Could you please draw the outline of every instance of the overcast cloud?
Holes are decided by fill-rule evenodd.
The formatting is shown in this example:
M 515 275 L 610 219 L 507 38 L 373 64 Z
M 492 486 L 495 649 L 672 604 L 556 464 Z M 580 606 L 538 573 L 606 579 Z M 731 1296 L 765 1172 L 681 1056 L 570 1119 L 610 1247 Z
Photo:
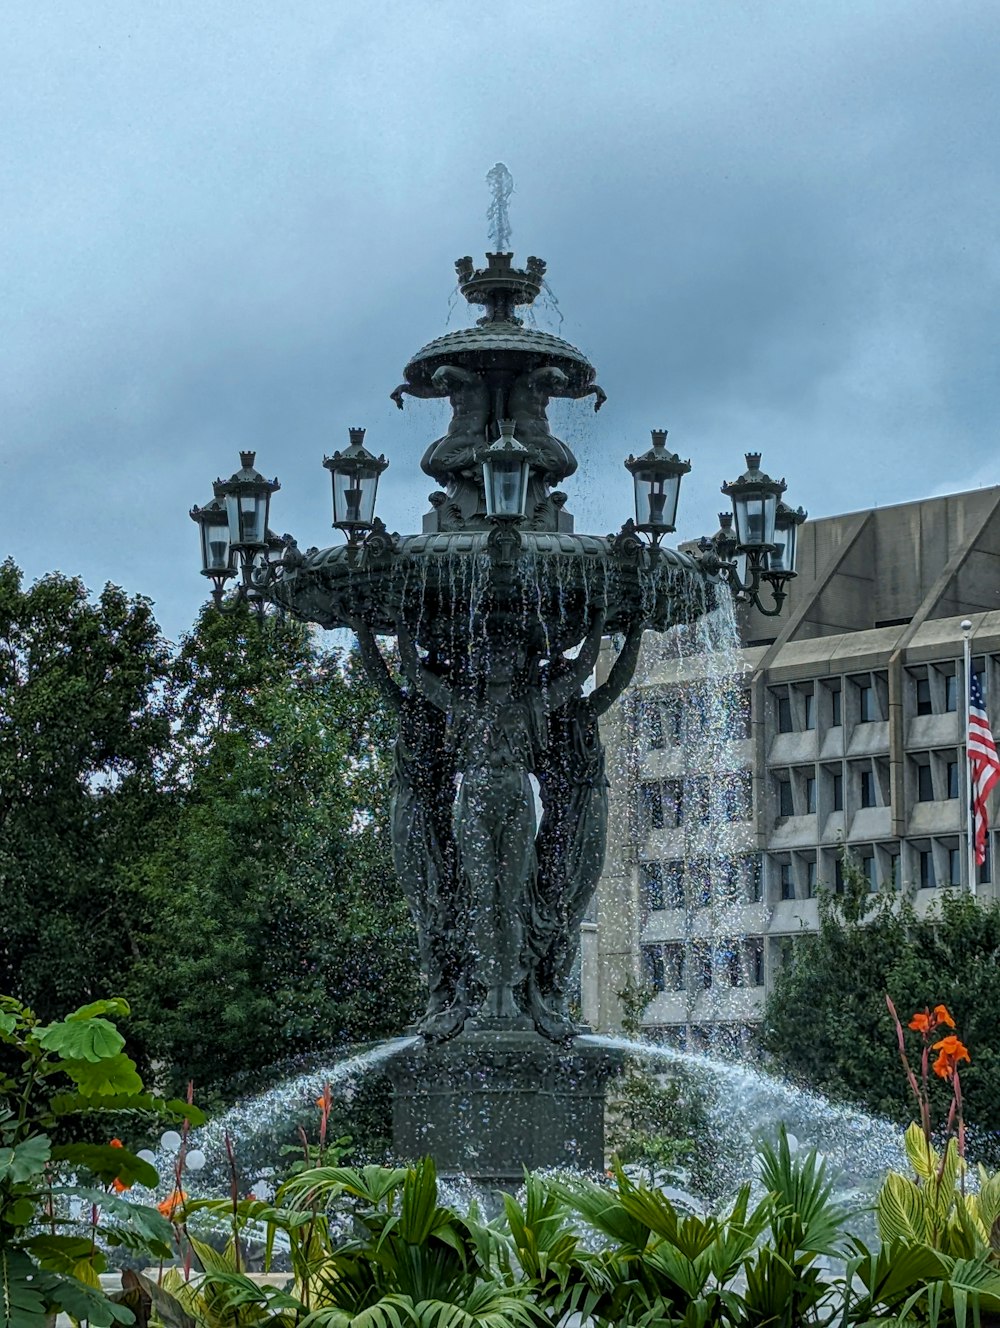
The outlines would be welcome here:
M 306 545 L 332 543 L 324 452 L 344 444 L 348 425 L 367 425 L 370 444 L 390 457 L 379 508 L 391 529 L 416 530 L 431 486 L 416 465 L 426 442 L 441 432 L 441 406 L 410 401 L 401 416 L 387 398 L 410 354 L 446 328 L 456 257 L 486 251 L 486 170 L 502 158 L 517 181 L 511 213 L 515 254 L 544 256 L 564 322 L 543 308 L 537 320 L 588 351 L 610 400 L 596 418 L 584 402 L 560 409 L 558 423 L 582 461 L 568 488 L 579 528 L 606 532 L 629 515 L 630 487 L 620 461 L 659 425 L 695 468 L 682 490 L 681 538 L 716 528 L 720 482 L 743 470 L 742 453 L 754 447 L 814 516 L 1000 481 L 997 405 L 1000 154 L 1000 6 L 984 3 L 575 0 L 470 4 L 465 0 L 71 2 L 7 4 L 0 61 L 0 547 L 33 577 L 51 569 L 80 574 L 96 590 L 108 579 L 151 597 L 171 638 L 188 627 L 204 594 L 189 507 L 210 497 L 212 479 L 236 469 L 240 448 L 257 449 L 259 468 L 282 479 L 271 522 Z M 455 306 L 449 327 L 471 318 Z

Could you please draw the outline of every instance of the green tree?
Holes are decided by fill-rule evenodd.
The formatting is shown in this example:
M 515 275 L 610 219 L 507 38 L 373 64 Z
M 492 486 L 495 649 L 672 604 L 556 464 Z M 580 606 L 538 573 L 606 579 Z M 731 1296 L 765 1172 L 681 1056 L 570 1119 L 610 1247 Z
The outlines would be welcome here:
M 821 896 L 819 932 L 797 937 L 769 997 L 765 1017 L 764 1045 L 777 1071 L 833 1097 L 906 1122 L 915 1110 L 900 1068 L 895 1031 L 884 1000 L 888 993 L 905 1022 L 913 1012 L 941 1003 L 948 1007 L 973 1058 L 963 1070 L 967 1119 L 982 1131 L 1000 1131 L 1000 1032 L 995 1013 L 1000 1003 L 1000 903 L 976 900 L 959 891 L 943 890 L 930 914 L 919 916 L 910 895 L 891 891 L 869 894 L 867 882 L 847 863 L 845 894 Z M 947 1094 L 942 1084 L 940 1107 L 947 1105 Z
M 141 958 L 126 988 L 136 1016 L 133 1031 L 175 1088 L 190 1075 L 203 1088 L 224 1088 L 233 1078 L 321 1048 L 398 1033 L 413 1010 L 417 969 L 411 925 L 392 870 L 387 829 L 388 720 L 353 660 L 319 649 L 313 632 L 292 620 L 258 616 L 244 607 L 221 615 L 207 608 L 181 648 L 173 670 L 170 698 L 177 719 L 170 765 L 164 776 L 157 823 L 145 856 L 125 866 L 126 892 L 141 903 L 145 926 L 138 942 Z
M 45 1017 L 119 987 L 134 958 L 128 903 L 118 892 L 111 865 L 135 852 L 156 793 L 156 776 L 169 740 L 169 720 L 164 691 L 170 655 L 146 599 L 132 598 L 109 584 L 94 602 L 80 581 L 52 573 L 26 588 L 20 570 L 9 560 L 0 566 L 0 900 L 0 990 L 14 993 Z

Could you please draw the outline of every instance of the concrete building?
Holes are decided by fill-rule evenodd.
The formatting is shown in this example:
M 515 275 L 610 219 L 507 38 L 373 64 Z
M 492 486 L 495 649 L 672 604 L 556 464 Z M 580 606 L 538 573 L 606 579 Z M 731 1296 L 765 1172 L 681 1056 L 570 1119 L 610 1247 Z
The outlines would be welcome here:
M 818 926 L 817 890 L 842 888 L 844 848 L 873 884 L 912 885 L 924 910 L 945 886 L 969 886 L 964 831 L 964 707 L 961 620 L 973 622 L 972 650 L 995 732 L 1000 720 L 1000 486 L 808 522 L 799 533 L 799 570 L 780 618 L 745 611 L 729 651 L 667 656 L 651 637 L 633 687 L 607 716 L 605 734 L 613 796 L 607 862 L 581 946 L 583 1017 L 601 1029 L 619 1028 L 628 992 L 655 989 L 644 1018 L 649 1034 L 690 1047 L 751 1039 L 777 966 L 796 936 Z M 979 897 L 995 897 L 996 832 L 990 831 L 990 853 L 976 884 Z M 705 723 L 705 707 L 723 694 L 727 723 Z

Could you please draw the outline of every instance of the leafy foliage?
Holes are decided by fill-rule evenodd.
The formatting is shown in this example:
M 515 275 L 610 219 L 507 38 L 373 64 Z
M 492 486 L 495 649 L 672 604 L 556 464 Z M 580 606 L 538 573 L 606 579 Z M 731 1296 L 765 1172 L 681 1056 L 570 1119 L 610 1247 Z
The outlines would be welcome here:
M 993 1014 L 1000 1004 L 1000 904 L 942 890 L 936 909 L 926 917 L 918 916 L 909 895 L 888 891 L 873 895 L 849 863 L 845 864 L 846 893 L 821 899 L 819 932 L 798 936 L 770 994 L 765 1017 L 765 1046 L 775 1066 L 786 1075 L 837 1100 L 854 1102 L 873 1112 L 906 1122 L 911 1110 L 908 1087 L 898 1072 L 892 1021 L 883 1000 L 886 991 L 900 1010 L 921 1008 L 929 992 L 952 1011 L 976 1051 L 975 1063 L 963 1071 L 968 1121 L 982 1134 L 1000 1130 L 1000 1029 Z M 943 1114 L 950 1097 L 943 1083 L 932 1087 L 934 1106 Z

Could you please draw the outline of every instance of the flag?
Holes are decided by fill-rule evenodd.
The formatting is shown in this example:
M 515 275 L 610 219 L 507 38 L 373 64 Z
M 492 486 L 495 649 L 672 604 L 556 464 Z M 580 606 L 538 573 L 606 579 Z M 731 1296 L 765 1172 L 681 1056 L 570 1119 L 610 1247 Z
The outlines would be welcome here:
M 975 864 L 982 867 L 986 858 L 986 842 L 987 830 L 986 803 L 990 792 L 1000 778 L 1000 760 L 990 727 L 978 678 L 974 670 L 970 668 L 968 691 L 969 703 L 967 731 L 967 754 L 970 765 L 971 789 L 971 804 L 973 816 Z

